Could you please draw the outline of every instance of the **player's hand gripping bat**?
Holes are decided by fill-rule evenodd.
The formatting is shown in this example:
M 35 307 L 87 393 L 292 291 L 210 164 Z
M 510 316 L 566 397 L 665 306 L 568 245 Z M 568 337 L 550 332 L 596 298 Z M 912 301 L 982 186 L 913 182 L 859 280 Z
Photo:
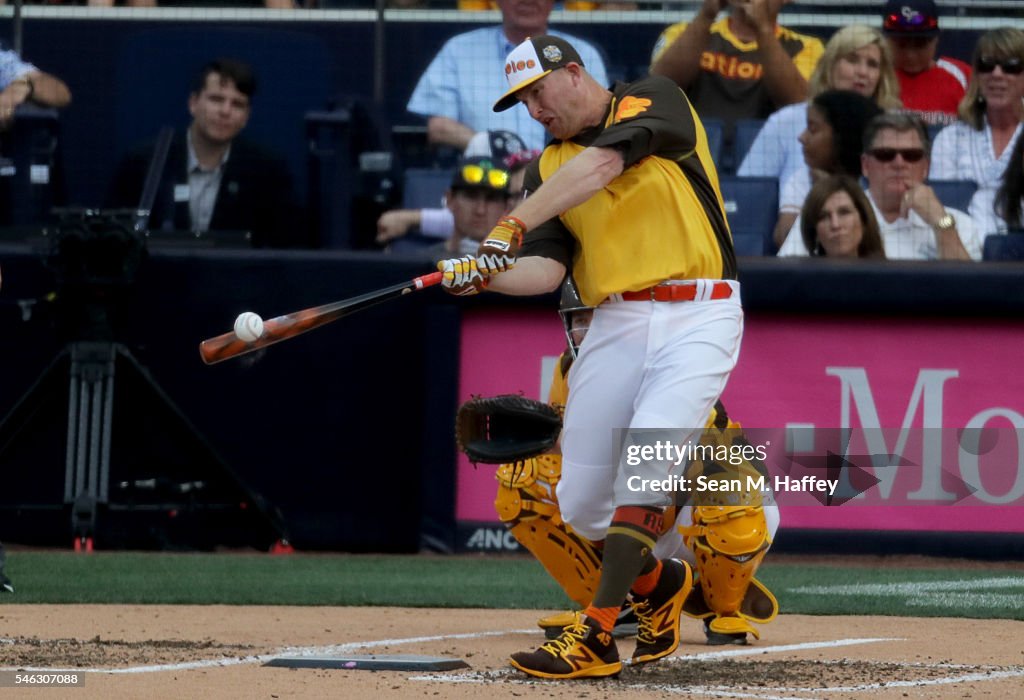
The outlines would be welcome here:
M 206 364 L 213 364 L 246 354 L 301 334 L 366 308 L 440 283 L 442 275 L 440 271 L 414 278 L 414 279 L 348 299 L 298 311 L 264 321 L 262 336 L 251 342 L 244 341 L 233 331 L 202 341 L 199 348 L 202 359 Z

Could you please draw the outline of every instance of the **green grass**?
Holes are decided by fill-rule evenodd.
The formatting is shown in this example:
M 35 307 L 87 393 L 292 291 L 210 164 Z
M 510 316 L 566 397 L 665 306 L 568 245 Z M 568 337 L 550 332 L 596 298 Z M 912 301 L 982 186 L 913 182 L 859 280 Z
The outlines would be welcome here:
M 346 605 L 560 609 L 570 603 L 535 561 L 527 557 L 339 555 L 192 554 L 103 552 L 86 555 L 63 552 L 9 552 L 7 572 L 16 585 L 16 594 L 0 594 L 0 604 L 36 603 Z M 1024 619 L 1024 572 L 979 569 L 830 566 L 784 563 L 764 565 L 758 575 L 779 598 L 783 612 L 814 614 L 864 614 Z M 849 586 L 875 586 L 850 590 Z

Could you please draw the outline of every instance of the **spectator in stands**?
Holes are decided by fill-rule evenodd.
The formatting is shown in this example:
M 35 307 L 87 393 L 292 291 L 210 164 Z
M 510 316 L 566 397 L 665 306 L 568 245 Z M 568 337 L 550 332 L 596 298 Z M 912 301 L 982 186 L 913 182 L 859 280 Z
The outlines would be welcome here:
M 995 198 L 995 214 L 1005 222 L 1008 230 L 1020 233 L 1024 233 L 1024 185 L 1024 138 L 1018 138 Z
M 423 251 L 434 261 L 465 255 L 475 255 L 481 243 L 502 215 L 508 211 L 510 195 L 509 172 L 487 158 L 471 158 L 461 160 L 454 172 L 450 187 L 446 194 L 446 206 L 453 212 L 454 230 L 450 238 Z
M 870 121 L 864 133 L 865 152 L 862 157 L 862 168 L 868 184 L 868 197 L 872 204 L 888 259 L 918 260 L 950 259 L 981 260 L 982 238 L 975 223 L 967 213 L 943 205 L 932 188 L 925 183 L 929 165 L 929 142 L 926 128 L 922 121 L 912 114 L 890 112 L 881 114 Z M 809 255 L 803 237 L 790 234 L 779 253 L 780 257 Z
M 301 210 L 297 205 L 294 185 L 286 163 L 280 158 L 238 136 L 250 118 L 257 79 L 249 66 L 238 60 L 223 58 L 207 63 L 197 76 L 188 100 L 188 107 L 193 119 L 186 131 L 175 135 L 163 173 L 160 190 L 150 218 L 150 225 L 154 230 L 223 231 L 250 231 L 255 247 L 307 247 L 311 243 Z M 151 144 L 130 154 L 118 165 L 108 198 L 108 206 L 137 208 L 154 148 Z
M 779 218 L 772 236 L 776 246 L 782 246 L 794 223 L 814 182 L 827 174 L 842 174 L 855 178 L 861 177 L 862 134 L 868 122 L 883 111 L 874 101 L 854 91 L 830 90 L 818 95 L 812 100 L 807 112 L 807 125 L 800 137 L 806 167 L 798 169 L 780 188 L 779 203 Z
M 888 45 L 879 31 L 864 25 L 850 25 L 835 32 L 825 45 L 824 53 L 814 70 L 809 83 L 809 90 L 812 98 L 827 90 L 852 90 L 872 99 L 883 109 L 899 108 L 898 86 Z M 778 177 L 781 184 L 787 182 L 793 174 L 805 165 L 799 137 L 806 127 L 808 102 L 804 101 L 783 107 L 769 117 L 745 156 L 737 172 L 739 176 Z
M 522 180 L 526 165 L 538 155 L 538 151 L 526 149 L 521 139 L 511 132 L 497 130 L 475 134 L 463 154 L 463 158 L 486 158 L 507 168 L 510 175 L 510 192 L 513 197 L 522 191 Z M 447 239 L 454 232 L 454 217 L 451 209 L 446 206 L 437 208 L 409 209 L 397 209 L 384 212 L 377 221 L 377 243 L 382 244 L 406 235 L 413 229 L 418 229 L 421 234 L 429 238 Z
M 845 175 L 829 175 L 819 180 L 812 188 L 804 204 L 800 217 L 800 231 L 806 248 L 812 256 L 873 258 L 885 258 L 884 250 L 874 210 L 857 181 Z
M 888 0 L 883 13 L 883 30 L 891 47 L 900 87 L 900 98 L 905 108 L 916 113 L 928 124 L 948 124 L 956 121 L 958 104 L 965 94 L 971 72 L 970 66 L 960 60 L 949 57 L 935 58 L 940 30 L 937 9 L 934 0 Z
M 503 78 L 505 58 L 514 48 L 528 37 L 549 34 L 564 38 L 576 47 L 589 73 L 602 85 L 608 84 L 604 63 L 597 49 L 584 40 L 546 28 L 554 0 L 497 0 L 502 13 L 502 25 L 477 29 L 457 35 L 447 41 L 421 76 L 407 106 L 409 111 L 427 118 L 428 140 L 434 144 L 447 145 L 463 151 L 475 133 L 495 129 L 503 129 L 518 134 L 530 149 L 542 149 L 546 142 L 545 128 L 530 116 L 524 107 L 497 113 L 493 111 L 493 94 L 501 94 L 508 88 Z
M 824 49 L 819 39 L 797 33 L 776 23 L 781 7 L 791 0 L 704 0 L 692 21 L 674 24 L 663 31 L 653 49 L 651 73 L 669 76 L 683 88 L 702 118 L 719 118 L 725 123 L 724 143 L 731 148 L 735 121 L 742 119 L 764 119 L 783 106 L 804 101 L 808 96 L 808 81 Z M 719 14 L 728 5 L 729 17 L 716 21 Z
M 994 212 L 995 193 L 1006 170 L 1016 142 L 1020 138 L 1024 115 L 1024 32 L 1018 28 L 1005 27 L 986 32 L 979 39 L 973 54 L 972 73 L 966 94 L 960 103 L 958 111 L 961 121 L 943 128 L 936 138 L 932 156 L 930 177 L 934 179 L 957 180 L 973 180 L 978 186 L 968 210 L 983 235 L 1006 231 L 1006 222 Z
M 60 108 L 66 107 L 71 101 L 71 93 L 66 84 L 58 78 L 40 70 L 33 64 L 23 61 L 16 52 L 0 45 L 0 129 L 6 128 L 15 115 L 15 110 L 22 104 L 29 102 L 40 106 Z

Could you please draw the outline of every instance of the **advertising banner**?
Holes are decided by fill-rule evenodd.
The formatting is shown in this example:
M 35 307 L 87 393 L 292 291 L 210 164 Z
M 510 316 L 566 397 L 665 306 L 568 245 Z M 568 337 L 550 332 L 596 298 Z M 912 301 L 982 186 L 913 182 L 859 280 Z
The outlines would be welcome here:
M 782 510 L 782 528 L 958 532 L 1024 533 L 1024 374 L 1019 367 L 1024 340 L 1024 323 L 1014 321 L 771 315 L 748 315 L 741 354 L 722 399 L 729 415 L 743 426 L 747 442 L 764 461 L 766 480 Z M 555 358 L 566 345 L 559 318 L 553 311 L 531 309 L 469 312 L 463 325 L 460 396 L 518 393 L 543 399 Z M 493 505 L 496 485 L 493 466 L 473 466 L 460 454 L 456 520 L 468 523 L 499 523 Z M 656 438 L 623 433 L 620 438 L 656 447 Z M 671 489 L 699 497 L 696 484 L 676 482 Z M 682 475 L 682 461 L 672 473 Z

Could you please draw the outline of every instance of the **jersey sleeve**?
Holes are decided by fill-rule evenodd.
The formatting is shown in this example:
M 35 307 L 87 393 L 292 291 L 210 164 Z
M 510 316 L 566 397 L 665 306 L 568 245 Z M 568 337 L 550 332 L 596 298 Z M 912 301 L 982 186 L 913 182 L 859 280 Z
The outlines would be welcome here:
M 625 169 L 646 157 L 656 155 L 677 161 L 691 154 L 696 147 L 696 127 L 689 102 L 680 88 L 671 80 L 662 76 L 652 76 L 629 85 L 620 93 L 616 94 L 611 122 L 594 141 L 593 146 L 619 149 L 623 155 Z

